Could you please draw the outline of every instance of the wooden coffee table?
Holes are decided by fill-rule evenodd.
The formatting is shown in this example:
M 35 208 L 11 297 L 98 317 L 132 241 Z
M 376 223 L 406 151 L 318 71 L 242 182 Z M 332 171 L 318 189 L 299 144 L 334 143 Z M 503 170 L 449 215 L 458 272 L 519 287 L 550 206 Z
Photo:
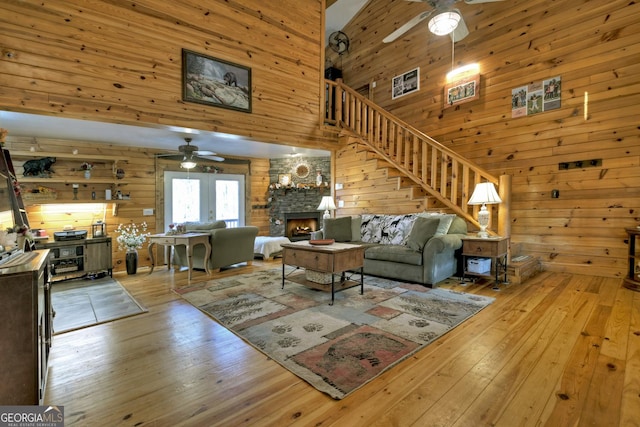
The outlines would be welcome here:
M 283 253 L 282 288 L 284 288 L 285 278 L 308 287 L 331 292 L 331 305 L 333 305 L 335 292 L 356 286 L 358 282 L 346 279 L 344 273 L 349 270 L 360 269 L 360 293 L 363 294 L 364 288 L 363 268 L 364 260 L 364 246 L 344 243 L 334 243 L 330 245 L 311 245 L 308 240 L 289 243 L 282 243 Z M 304 272 L 285 276 L 285 264 L 318 272 L 331 274 L 331 282 L 330 286 L 310 281 L 305 278 Z M 335 276 L 340 274 L 340 282 L 336 283 Z

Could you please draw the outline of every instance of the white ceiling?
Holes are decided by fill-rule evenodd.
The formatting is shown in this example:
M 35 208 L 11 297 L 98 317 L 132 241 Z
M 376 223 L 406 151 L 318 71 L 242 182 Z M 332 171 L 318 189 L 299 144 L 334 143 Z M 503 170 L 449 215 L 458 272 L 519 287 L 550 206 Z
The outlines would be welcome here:
M 184 137 L 192 137 L 192 144 L 203 150 L 213 151 L 221 156 L 267 158 L 282 158 L 297 154 L 307 157 L 325 157 L 330 155 L 329 151 L 294 147 L 247 140 L 240 136 L 182 128 L 146 127 L 125 125 L 4 111 L 0 111 L 0 127 L 8 130 L 10 136 L 76 140 L 86 142 L 96 142 L 171 151 L 177 151 L 178 146 L 184 144 Z M 326 39 L 332 31 L 341 30 L 362 7 L 366 4 L 367 0 L 339 0 L 327 9 L 326 20 Z
M 177 151 L 177 147 L 185 143 L 184 137 L 192 138 L 191 144 L 202 150 L 212 151 L 224 157 L 284 158 L 296 153 L 308 157 L 325 157 L 330 155 L 329 151 L 302 148 L 252 141 L 233 135 L 182 128 L 159 128 L 134 126 L 30 114 L 0 111 L 0 127 L 7 129 L 10 136 L 62 139 L 86 142 L 98 142 L 116 145 L 131 146 L 171 151 Z

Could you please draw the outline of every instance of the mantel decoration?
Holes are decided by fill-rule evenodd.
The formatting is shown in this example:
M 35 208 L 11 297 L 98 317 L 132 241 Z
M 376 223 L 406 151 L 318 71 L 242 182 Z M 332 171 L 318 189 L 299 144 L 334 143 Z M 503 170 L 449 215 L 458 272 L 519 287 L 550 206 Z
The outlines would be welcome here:
M 183 49 L 182 54 L 182 74 L 183 100 L 245 112 L 251 112 L 252 105 L 251 92 L 251 69 L 244 66 Z
M 308 177 L 310 173 L 310 168 L 308 164 L 303 162 L 296 165 L 296 166 L 294 171 L 296 176 L 301 179 L 304 179 Z
M 145 242 L 150 233 L 145 233 L 147 229 L 147 225 L 146 222 L 142 222 L 139 226 L 134 223 L 128 224 L 127 225 L 119 224 L 116 230 L 116 232 L 120 234 L 117 238 L 118 246 L 119 250 L 126 250 L 126 254 L 125 258 L 126 264 L 127 274 L 136 274 L 138 257 L 137 249 L 140 249 Z

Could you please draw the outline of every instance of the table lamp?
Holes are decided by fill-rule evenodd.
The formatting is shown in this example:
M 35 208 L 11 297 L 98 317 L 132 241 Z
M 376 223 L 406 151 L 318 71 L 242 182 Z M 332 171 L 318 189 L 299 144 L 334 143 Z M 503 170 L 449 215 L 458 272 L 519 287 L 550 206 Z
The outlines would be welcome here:
M 337 209 L 333 200 L 332 196 L 323 196 L 320 204 L 317 209 L 320 210 L 324 210 L 323 220 L 324 219 L 331 218 L 331 214 L 330 211 Z
M 480 226 L 480 230 L 476 236 L 483 238 L 488 238 L 489 234 L 486 230 L 489 224 L 490 214 L 486 207 L 486 204 L 497 204 L 503 202 L 497 193 L 494 185 L 490 182 L 477 183 L 472 195 L 467 204 L 470 205 L 482 205 L 480 210 L 478 213 L 478 222 Z

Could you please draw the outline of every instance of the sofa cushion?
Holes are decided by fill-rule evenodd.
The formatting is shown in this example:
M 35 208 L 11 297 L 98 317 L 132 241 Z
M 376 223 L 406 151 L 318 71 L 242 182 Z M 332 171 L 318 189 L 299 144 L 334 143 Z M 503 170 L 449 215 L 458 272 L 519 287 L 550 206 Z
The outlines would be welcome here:
M 427 241 L 434 236 L 441 220 L 438 218 L 416 217 L 412 228 L 406 243 L 406 246 L 415 251 L 422 252 L 423 249 Z
M 361 227 L 362 233 L 362 242 L 390 244 L 404 245 L 408 237 L 414 222 L 416 215 L 412 214 L 402 215 L 378 215 L 366 214 L 362 216 L 362 223 Z
M 422 265 L 422 253 L 415 251 L 404 245 L 396 245 L 382 244 L 368 247 L 365 251 L 365 259 L 386 261 L 404 264 L 418 265 Z
M 333 239 L 337 242 L 347 242 L 351 241 L 352 235 L 352 219 L 349 215 L 345 217 L 333 218 L 328 218 L 324 220 L 323 231 L 324 229 L 324 237 L 327 239 Z
M 211 222 L 189 222 L 185 223 L 185 227 L 187 231 L 208 231 L 214 229 L 226 228 L 226 222 L 222 220 Z
M 451 225 L 456 217 L 456 214 L 448 214 L 437 212 L 423 212 L 417 215 L 421 217 L 432 218 L 437 218 L 440 222 L 434 236 L 439 236 L 443 235 L 448 234 Z

